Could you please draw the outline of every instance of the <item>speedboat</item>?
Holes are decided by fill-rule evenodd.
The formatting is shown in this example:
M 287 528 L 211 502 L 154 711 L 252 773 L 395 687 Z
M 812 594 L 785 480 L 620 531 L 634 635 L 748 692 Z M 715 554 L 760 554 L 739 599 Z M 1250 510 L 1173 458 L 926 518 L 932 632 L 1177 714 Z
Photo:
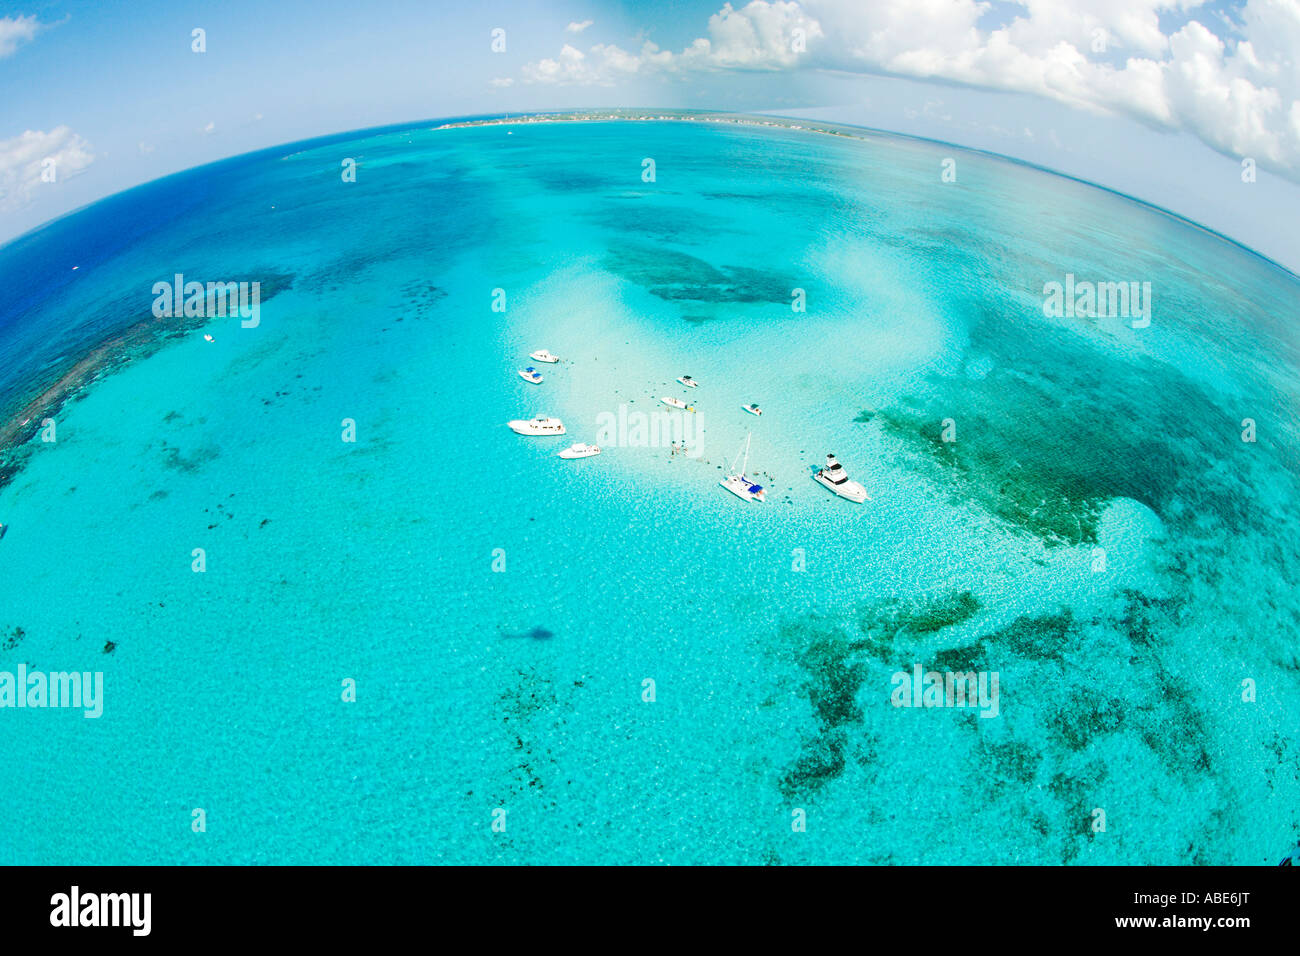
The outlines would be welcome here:
M 756 416 L 762 416 L 762 411 L 756 403 L 752 403 L 750 404 L 741 406 L 744 410 Z
M 205 333 L 203 337 L 207 342 L 212 343 L 215 341 L 211 334 Z
M 678 378 L 677 381 L 686 387 L 695 388 L 699 387 L 699 383 L 693 379 L 690 375 L 683 375 Z
M 745 476 L 747 467 L 751 435 L 747 435 L 746 442 L 737 458 L 732 464 L 729 474 L 719 482 L 722 487 L 744 500 L 765 502 L 765 489 Z M 741 461 L 743 455 L 743 461 L 737 469 L 736 464 Z
M 665 405 L 675 408 L 695 412 L 693 406 L 689 405 L 683 400 L 673 397 L 662 397 L 661 402 Z
M 533 384 L 541 384 L 543 380 L 542 375 L 533 368 L 529 367 L 518 371 L 521 378 Z
M 847 475 L 842 466 L 832 454 L 827 454 L 826 466 L 816 472 L 813 476 L 814 480 L 828 489 L 838 496 L 857 503 L 863 503 L 868 497 L 866 490 L 861 484 L 849 480 Z
M 600 454 L 601 450 L 598 446 L 582 443 L 577 443 L 559 452 L 557 457 L 564 459 L 575 459 L 591 457 Z
M 536 361 L 546 363 L 557 363 L 560 361 L 559 357 L 552 354 L 548 351 L 544 349 L 540 349 L 530 353 L 529 357 Z
M 551 417 L 537 417 L 531 420 L 513 420 L 507 423 L 510 428 L 518 434 L 532 436 L 548 436 L 565 434 L 565 427 L 560 419 Z

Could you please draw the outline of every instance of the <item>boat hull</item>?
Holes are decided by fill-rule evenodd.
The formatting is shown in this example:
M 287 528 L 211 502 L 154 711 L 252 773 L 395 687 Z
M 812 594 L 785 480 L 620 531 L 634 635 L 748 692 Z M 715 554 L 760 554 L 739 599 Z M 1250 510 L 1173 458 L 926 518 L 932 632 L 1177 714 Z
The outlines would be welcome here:
M 555 424 L 541 425 L 534 421 L 512 420 L 506 424 L 517 434 L 534 437 L 546 437 L 564 435 L 566 431 L 563 423 L 556 420 L 549 420 Z
M 750 491 L 752 483 L 747 480 L 737 476 L 729 476 L 719 482 L 720 486 L 743 500 L 765 502 L 765 491 L 760 491 L 756 493 Z
M 838 497 L 857 503 L 863 503 L 868 497 L 866 490 L 862 485 L 852 481 L 846 481 L 838 485 L 816 473 L 813 478 L 816 482 L 826 488 Z

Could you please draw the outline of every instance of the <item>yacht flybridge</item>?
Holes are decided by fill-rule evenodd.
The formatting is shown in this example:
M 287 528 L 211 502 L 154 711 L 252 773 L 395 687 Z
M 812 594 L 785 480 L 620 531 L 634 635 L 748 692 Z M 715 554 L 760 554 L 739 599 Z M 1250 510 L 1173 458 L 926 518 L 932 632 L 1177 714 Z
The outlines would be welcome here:
M 751 435 L 747 435 L 746 441 L 736 459 L 732 464 L 728 476 L 719 482 L 722 487 L 744 500 L 765 502 L 765 490 L 746 476 Z M 739 461 L 740 467 L 736 468 Z
M 540 349 L 530 353 L 529 357 L 536 361 L 546 363 L 557 363 L 560 361 L 559 357 L 552 354 L 548 351 L 544 349 Z
M 813 476 L 814 480 L 838 496 L 857 503 L 863 503 L 868 497 L 866 490 L 862 485 L 849 479 L 841 464 L 837 460 L 833 454 L 828 454 L 825 467 L 817 471 Z
M 560 419 L 551 417 L 538 417 L 530 420 L 513 420 L 507 423 L 510 428 L 518 434 L 532 436 L 548 436 L 565 434 L 565 427 Z

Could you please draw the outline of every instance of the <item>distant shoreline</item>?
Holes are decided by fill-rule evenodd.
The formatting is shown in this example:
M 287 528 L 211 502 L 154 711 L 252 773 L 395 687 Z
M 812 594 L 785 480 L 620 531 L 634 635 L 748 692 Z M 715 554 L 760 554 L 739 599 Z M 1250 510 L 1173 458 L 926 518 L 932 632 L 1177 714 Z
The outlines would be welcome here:
M 434 131 L 485 126 L 527 125 L 546 123 L 628 121 L 654 122 L 667 121 L 713 123 L 727 125 L 788 129 L 821 133 L 852 139 L 868 139 L 870 134 L 892 135 L 863 128 L 861 133 L 850 132 L 848 128 L 835 124 L 776 117 L 702 111 L 614 109 L 610 110 L 583 110 L 537 113 L 528 113 L 457 121 L 430 127 Z

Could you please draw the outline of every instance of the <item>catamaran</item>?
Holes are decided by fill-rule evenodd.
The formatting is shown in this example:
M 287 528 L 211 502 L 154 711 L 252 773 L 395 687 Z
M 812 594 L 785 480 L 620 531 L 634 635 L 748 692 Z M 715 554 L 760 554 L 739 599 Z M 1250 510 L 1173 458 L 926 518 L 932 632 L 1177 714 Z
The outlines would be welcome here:
M 565 434 L 565 427 L 560 419 L 552 417 L 538 417 L 531 420 L 513 420 L 507 423 L 510 428 L 518 434 L 533 436 L 542 436 L 561 435 Z
M 722 487 L 739 497 L 748 501 L 765 501 L 765 490 L 759 485 L 746 477 L 745 472 L 747 468 L 751 435 L 747 435 L 746 441 L 740 453 L 732 464 L 729 475 L 719 482 Z M 743 461 L 738 470 L 736 465 L 743 457 Z
M 841 464 L 837 460 L 833 454 L 828 454 L 826 460 L 826 466 L 816 472 L 813 476 L 814 480 L 821 484 L 838 496 L 857 503 L 863 503 L 868 497 L 866 490 L 862 485 L 849 479 Z

